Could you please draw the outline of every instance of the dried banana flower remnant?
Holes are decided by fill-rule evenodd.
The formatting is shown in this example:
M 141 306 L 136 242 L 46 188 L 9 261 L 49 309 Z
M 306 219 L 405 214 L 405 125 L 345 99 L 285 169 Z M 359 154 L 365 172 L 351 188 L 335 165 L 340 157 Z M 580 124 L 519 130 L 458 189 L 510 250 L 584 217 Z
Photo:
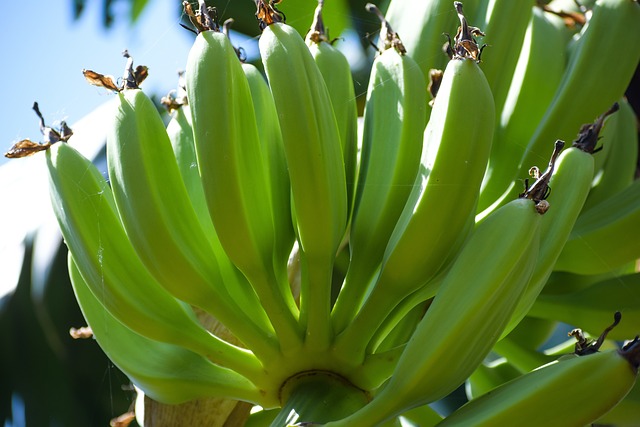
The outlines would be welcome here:
M 65 142 L 74 134 L 65 121 L 61 121 L 59 129 L 55 129 L 45 125 L 44 119 L 39 109 L 38 103 L 34 101 L 33 108 L 40 120 L 40 130 L 44 137 L 44 141 L 40 143 L 25 139 L 14 144 L 4 155 L 8 158 L 21 158 L 30 156 L 38 152 L 47 150 L 52 145 L 60 141 Z

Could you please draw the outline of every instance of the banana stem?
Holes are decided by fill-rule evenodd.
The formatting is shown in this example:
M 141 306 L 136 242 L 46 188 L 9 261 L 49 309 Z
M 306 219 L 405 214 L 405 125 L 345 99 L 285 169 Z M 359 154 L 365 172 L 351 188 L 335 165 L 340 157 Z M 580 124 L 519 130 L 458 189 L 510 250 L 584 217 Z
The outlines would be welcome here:
M 292 352 L 296 352 L 302 345 L 302 339 L 297 320 L 280 292 L 281 287 L 278 283 L 275 273 L 271 272 L 269 277 L 259 274 L 255 275 L 249 279 L 259 297 L 261 304 L 264 308 L 278 338 L 282 354 L 288 354 Z
M 281 390 L 282 401 L 286 401 L 280 412 L 270 426 L 277 427 L 294 424 L 299 425 L 314 425 L 342 419 L 350 415 L 368 403 L 370 398 L 366 392 L 357 388 L 343 378 L 330 372 L 320 371 L 308 371 L 299 374 L 287 380 Z
M 306 327 L 305 346 L 309 349 L 320 351 L 326 351 L 329 347 L 333 335 L 330 318 L 331 292 L 331 285 L 333 268 L 333 259 L 308 258 L 302 251 L 301 256 L 302 267 L 301 296 L 301 310 L 300 319 L 302 326 Z

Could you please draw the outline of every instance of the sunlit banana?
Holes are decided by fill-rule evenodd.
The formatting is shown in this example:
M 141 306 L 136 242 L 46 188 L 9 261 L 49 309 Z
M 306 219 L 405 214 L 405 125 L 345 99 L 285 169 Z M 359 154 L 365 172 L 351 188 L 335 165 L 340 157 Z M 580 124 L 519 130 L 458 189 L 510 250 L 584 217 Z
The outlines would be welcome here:
M 380 273 L 375 280 L 373 289 L 354 320 L 339 337 L 336 346 L 352 357 L 361 357 L 365 347 L 386 316 L 403 299 L 426 284 L 454 254 L 473 226 L 478 192 L 489 154 L 494 122 L 493 100 L 488 84 L 476 61 L 479 50 L 460 10 L 461 27 L 465 28 L 456 39 L 457 56 L 447 65 L 433 108 L 430 121 L 425 130 L 420 169 L 408 200 L 394 229 L 384 254 Z M 469 46 L 470 51 L 466 51 L 463 45 Z
M 332 45 L 333 41 L 328 38 L 322 14 L 325 0 L 318 0 L 318 5 L 315 11 L 314 20 L 309 31 L 306 36 L 305 40 L 314 59 L 325 81 L 331 100 L 340 135 L 345 171 L 346 186 L 347 190 L 348 216 L 351 213 L 355 191 L 356 165 L 358 150 L 357 119 L 358 114 L 354 86 L 349 63 L 344 54 Z
M 479 226 L 466 243 L 442 283 L 438 293 L 403 352 L 392 376 L 372 402 L 350 417 L 343 420 L 341 425 L 374 425 L 409 408 L 436 400 L 446 395 L 460 385 L 482 361 L 498 338 L 527 283 L 535 265 L 539 243 L 540 224 L 542 217 L 534 201 L 523 197 L 509 203 L 493 213 Z M 478 257 L 478 253 L 491 252 L 491 258 Z
M 140 388 L 150 397 L 164 403 L 181 403 L 198 397 L 223 396 L 268 405 L 268 397 L 264 396 L 250 381 L 231 370 L 214 364 L 205 358 L 178 345 L 160 342 L 136 333 L 122 324 L 109 311 L 105 311 L 103 304 L 95 295 L 85 281 L 71 255 L 69 261 L 69 269 L 74 291 L 86 320 L 90 324 L 98 343 L 110 359 L 120 369 Z
M 534 7 L 524 38 L 519 57 L 510 78 L 509 89 L 498 117 L 491 154 L 479 201 L 479 210 L 485 209 L 501 196 L 513 178 L 512 174 L 525 150 L 527 142 L 533 134 L 547 107 L 553 98 L 564 73 L 566 61 L 566 44 L 570 33 L 560 18 L 546 13 L 538 7 Z M 487 67 L 489 63 L 494 62 L 490 54 L 488 60 L 484 60 L 483 67 Z M 496 58 L 496 62 L 500 64 L 500 59 Z M 488 47 L 490 53 L 492 48 Z
M 298 239 L 301 247 L 302 277 L 300 320 L 306 331 L 307 346 L 326 350 L 332 333 L 329 321 L 330 305 L 331 274 L 333 262 L 346 229 L 347 217 L 347 197 L 345 171 L 340 136 L 329 93 L 321 73 L 304 41 L 293 28 L 282 22 L 282 18 L 272 6 L 260 0 L 258 4 L 258 14 L 263 30 L 259 43 L 262 60 L 273 95 L 280 123 L 290 179 Z
M 259 298 L 275 330 L 281 345 L 295 347 L 301 339 L 296 320 L 297 308 L 283 274 L 278 274 L 285 266 L 275 266 L 275 234 L 271 193 L 261 145 L 248 81 L 233 47 L 225 34 L 208 28 L 199 33 L 189 53 L 186 70 L 186 84 L 193 125 L 198 164 L 209 211 L 219 239 L 231 261 L 245 274 Z M 287 262 L 280 258 L 279 263 Z M 200 10 L 200 17 L 205 12 Z
M 181 175 L 191 202 L 201 224 L 204 235 L 209 238 L 220 270 L 221 282 L 238 306 L 243 307 L 245 312 L 250 313 L 256 325 L 262 328 L 267 335 L 273 335 L 273 330 L 264 310 L 251 286 L 244 275 L 231 262 L 220 242 L 210 217 L 200 176 L 193 137 L 193 130 L 191 122 L 191 115 L 186 98 L 186 90 L 180 86 L 175 96 L 165 98 L 165 102 L 172 111 L 172 117 L 167 126 L 167 133 L 171 142 Z M 182 74 L 179 82 L 184 85 Z
M 632 388 L 636 380 L 640 356 L 640 344 L 637 340 L 620 350 L 612 350 L 594 354 L 576 357 L 551 363 L 509 382 L 466 404 L 443 420 L 440 426 L 468 425 L 479 426 L 507 425 L 514 422 L 523 425 L 567 426 L 572 425 L 579 426 L 588 425 L 614 407 Z
M 495 101 L 497 118 L 499 118 L 506 98 L 512 76 L 518 60 L 535 2 L 534 0 L 519 1 L 503 0 L 494 0 L 489 2 L 484 21 L 477 22 L 486 34 L 482 40 L 488 47 L 486 60 L 481 63 L 481 67 L 487 79 Z
M 389 238 L 408 198 L 417 175 L 422 148 L 427 106 L 426 84 L 422 73 L 414 61 L 406 55 L 401 41 L 375 6 L 368 3 L 369 10 L 377 13 L 382 22 L 381 34 L 386 35 L 383 50 L 375 58 L 369 83 L 364 116 L 363 139 L 353 218 L 350 231 L 350 262 L 344 284 L 332 313 L 332 319 L 336 332 L 343 330 L 352 318 L 360 305 L 370 282 L 379 267 Z
M 47 152 L 47 164 L 49 171 L 52 203 L 67 245 L 84 280 L 106 310 L 117 320 L 137 333 L 152 339 L 184 347 L 203 355 L 209 355 L 214 362 L 233 368 L 239 372 L 257 372 L 259 364 L 249 352 L 234 347 L 212 335 L 199 325 L 191 308 L 179 302 L 156 281 L 140 260 L 128 238 L 118 216 L 111 189 L 102 175 L 90 162 L 67 144 L 57 144 Z M 239 321 L 238 335 L 258 335 L 248 317 Z M 245 317 L 238 313 L 238 318 Z

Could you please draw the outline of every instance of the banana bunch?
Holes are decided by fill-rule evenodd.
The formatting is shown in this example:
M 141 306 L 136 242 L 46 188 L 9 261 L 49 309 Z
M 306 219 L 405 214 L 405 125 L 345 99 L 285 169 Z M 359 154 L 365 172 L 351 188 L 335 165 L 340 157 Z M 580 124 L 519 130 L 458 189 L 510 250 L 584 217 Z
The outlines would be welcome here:
M 70 134 L 35 145 L 34 151 L 46 151 L 52 203 L 69 251 L 69 269 L 76 296 L 99 345 L 147 396 L 167 404 L 202 398 L 243 401 L 263 408 L 248 418 L 247 425 L 325 424 L 330 426 L 423 425 L 505 425 L 517 418 L 519 425 L 583 425 L 602 419 L 615 424 L 624 414 L 613 407 L 640 408 L 634 387 L 640 358 L 638 338 L 618 349 L 614 343 L 640 334 L 640 275 L 635 264 L 640 255 L 640 181 L 634 180 L 638 147 L 636 118 L 623 94 L 640 59 L 640 23 L 640 4 L 633 0 L 597 0 L 588 11 L 558 0 L 543 5 L 533 1 L 470 0 L 466 2 L 392 0 L 386 15 L 371 3 L 365 7 L 381 21 L 360 130 L 357 126 L 357 94 L 346 58 L 327 35 L 320 0 L 306 38 L 287 24 L 276 0 L 256 0 L 262 72 L 229 41 L 228 21 L 221 27 L 216 10 L 201 0 L 197 6 L 185 1 L 183 6 L 196 34 L 178 90 L 163 99 L 171 115 L 168 125 L 140 86 L 148 73 L 129 56 L 121 80 L 85 69 L 86 80 L 116 93 L 107 143 L 108 178 L 72 147 L 80 142 Z M 569 357 L 539 348 L 560 321 L 575 326 Z M 466 384 L 471 401 L 444 419 L 427 406 Z M 623 313 L 595 342 L 587 338 L 601 331 L 614 311 Z

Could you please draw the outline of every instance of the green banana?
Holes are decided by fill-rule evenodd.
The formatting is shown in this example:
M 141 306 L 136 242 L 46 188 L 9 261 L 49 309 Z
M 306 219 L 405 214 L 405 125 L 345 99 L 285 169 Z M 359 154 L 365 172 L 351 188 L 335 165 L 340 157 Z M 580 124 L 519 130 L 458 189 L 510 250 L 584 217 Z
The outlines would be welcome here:
M 368 4 L 368 10 L 377 13 L 382 23 L 381 34 L 385 34 L 384 49 L 375 57 L 369 82 L 364 117 L 363 137 L 353 217 L 349 236 L 350 262 L 345 281 L 332 312 L 332 321 L 336 332 L 343 330 L 351 320 L 361 303 L 367 287 L 377 270 L 394 227 L 412 190 L 418 170 L 422 148 L 427 106 L 426 84 L 422 73 L 414 61 L 404 53 L 404 47 L 379 10 L 373 4 Z
M 640 382 L 636 381 L 633 387 L 629 392 L 616 406 L 601 417 L 596 420 L 594 424 L 601 425 L 614 425 L 617 427 L 632 427 L 637 426 L 637 423 L 640 418 Z
M 594 159 L 592 154 L 596 151 L 600 132 L 605 118 L 616 111 L 618 107 L 615 103 L 612 108 L 600 115 L 594 123 L 583 126 L 580 133 L 572 146 L 561 153 L 557 151 L 554 155 L 546 173 L 551 174 L 549 185 L 553 194 L 549 196 L 554 209 L 546 215 L 546 220 L 542 227 L 540 252 L 536 266 L 530 282 L 518 303 L 510 323 L 504 332 L 509 332 L 527 313 L 547 282 L 582 210 L 589 193 L 594 175 Z M 557 159 L 557 168 L 554 173 L 555 156 Z
M 494 113 L 492 96 L 486 80 L 475 59 L 480 51 L 468 31 L 462 31 L 456 39 L 456 49 L 460 50 L 465 43 L 476 48 L 472 52 L 462 53 L 448 63 L 434 104 L 431 118 L 425 130 L 420 168 L 408 200 L 398 220 L 385 250 L 379 275 L 375 278 L 371 292 L 353 321 L 337 339 L 336 348 L 352 357 L 361 358 L 369 341 L 384 319 L 406 296 L 423 287 L 453 257 L 473 226 L 478 193 L 488 158 L 493 133 Z M 461 27 L 469 28 L 461 14 Z
M 84 279 L 71 254 L 69 260 L 69 270 L 75 294 L 85 317 L 91 328 L 98 343 L 110 359 L 121 370 L 147 395 L 160 402 L 175 404 L 206 396 L 223 396 L 252 402 L 262 405 L 274 404 L 263 394 L 250 381 L 233 371 L 214 364 L 204 357 L 177 345 L 160 342 L 136 333 L 125 326 L 107 311 Z
M 573 325 L 579 325 L 583 329 L 592 333 L 597 332 L 608 319 L 612 311 L 620 311 L 623 315 L 623 321 L 608 336 L 613 339 L 622 339 L 627 336 L 634 336 L 640 333 L 640 298 L 637 290 L 640 285 L 640 273 L 631 273 L 606 279 L 576 291 L 562 294 L 541 294 L 531 308 L 529 315 L 535 317 L 557 320 Z
M 526 198 L 519 198 L 503 206 L 481 223 L 466 243 L 445 277 L 433 302 L 404 350 L 390 379 L 369 404 L 359 411 L 335 425 L 373 425 L 410 408 L 442 398 L 461 384 L 475 369 L 489 352 L 505 326 L 533 270 L 538 252 L 541 215 L 535 202 Z M 478 253 L 491 252 L 491 258 L 479 257 Z
M 291 214 L 290 186 L 282 140 L 282 136 L 273 98 L 265 78 L 255 65 L 243 62 L 242 67 L 248 81 L 255 112 L 259 135 L 269 175 L 273 205 L 274 225 L 276 230 L 275 237 L 275 249 L 276 265 L 285 266 L 291 252 L 295 238 Z
M 345 169 L 348 209 L 348 218 L 351 214 L 355 187 L 358 149 L 357 120 L 358 116 L 356 98 L 350 65 L 344 54 L 332 45 L 333 41 L 329 40 L 322 15 L 324 0 L 319 0 L 314 15 L 314 20 L 309 31 L 306 36 L 305 40 L 314 59 L 322 75 L 328 90 L 339 130 Z
M 486 34 L 482 41 L 488 45 L 489 61 L 483 61 L 480 65 L 487 79 L 493 95 L 496 109 L 497 118 L 499 118 L 509 89 L 510 82 L 519 59 L 520 50 L 533 12 L 535 1 L 491 0 L 488 4 L 485 21 L 477 21 Z
M 268 335 L 273 335 L 274 333 L 268 318 L 255 293 L 243 274 L 231 263 L 218 238 L 207 208 L 206 199 L 200 178 L 194 144 L 190 110 L 186 104 L 186 93 L 184 88 L 179 88 L 177 96 L 170 98 L 165 98 L 166 103 L 174 106 L 171 119 L 167 126 L 167 133 L 171 142 L 181 175 L 192 205 L 200 221 L 204 235 L 208 237 L 214 251 L 216 259 L 220 269 L 221 281 L 238 306 L 243 307 L 245 312 L 251 312 L 254 323 L 261 328 Z
M 536 426 L 581 426 L 590 424 L 615 406 L 631 389 L 636 381 L 638 365 L 640 361 L 640 347 L 637 340 L 622 349 L 571 358 L 551 363 L 507 383 L 468 403 L 444 419 L 438 426 L 470 425 L 483 426 L 510 425 L 516 421 L 519 425 Z
M 509 83 L 509 89 L 497 118 L 497 124 L 490 158 L 479 199 L 479 210 L 486 209 L 503 194 L 509 181 L 513 179 L 511 173 L 516 167 L 525 150 L 527 142 L 532 135 L 552 100 L 561 81 L 566 65 L 566 46 L 569 36 L 569 32 L 561 19 L 548 13 L 537 7 L 533 7 L 533 12 L 524 36 L 523 45 Z M 488 60 L 482 65 L 487 67 Z
M 512 342 L 529 349 L 538 350 L 550 340 L 558 327 L 558 322 L 550 320 L 536 318 L 529 316 L 525 316 L 511 332 L 507 336 Z
M 393 28 L 399 29 L 408 55 L 413 58 L 420 68 L 424 76 L 428 75 L 430 69 L 443 69 L 447 63 L 447 58 L 443 51 L 443 44 L 446 40 L 444 36 L 451 28 L 455 28 L 456 16 L 451 10 L 451 0 L 391 0 L 385 15 L 386 19 Z M 478 0 L 465 1 L 468 10 L 474 10 L 479 2 Z
M 249 85 L 235 51 L 225 34 L 204 28 L 198 35 L 189 53 L 186 71 L 186 84 L 193 125 L 198 164 L 210 214 L 221 244 L 231 260 L 247 278 L 253 287 L 273 326 L 281 346 L 293 348 L 300 345 L 301 337 L 297 323 L 297 308 L 283 274 L 286 265 L 274 265 L 285 260 L 275 260 L 275 235 L 272 198 L 255 116 Z M 201 7 L 200 16 L 204 13 Z
M 465 391 L 468 399 L 473 400 L 495 388 L 521 375 L 521 372 L 506 359 L 503 357 L 488 363 L 481 363 L 469 377 L 465 385 Z
M 300 322 L 306 330 L 305 341 L 309 348 L 328 349 L 332 333 L 329 321 L 332 265 L 346 229 L 347 219 L 347 197 L 345 171 L 340 136 L 329 93 L 321 73 L 304 41 L 293 28 L 282 22 L 282 17 L 269 5 L 260 0 L 258 4 L 258 13 L 263 30 L 259 43 L 262 60 L 278 112 L 289 173 L 298 239 L 300 244 L 302 260 L 302 274 L 300 312 Z
M 597 175 L 584 207 L 586 211 L 630 185 L 633 181 L 637 165 L 638 151 L 637 121 L 635 113 L 625 98 L 619 101 L 620 110 L 606 121 L 602 131 L 600 144 L 605 149 L 610 148 L 607 157 Z
M 67 144 L 57 144 L 47 152 L 46 158 L 49 174 L 52 204 L 66 242 L 84 280 L 107 311 L 117 320 L 135 332 L 151 339 L 183 347 L 203 355 L 208 355 L 212 361 L 246 374 L 254 374 L 259 378 L 259 362 L 249 352 L 230 345 L 203 329 L 196 319 L 191 308 L 177 301 L 158 283 L 141 262 L 130 242 L 120 221 L 111 189 L 102 175 L 90 162 Z M 242 329 L 252 331 L 251 320 L 246 317 L 237 332 L 241 335 Z
M 590 120 L 621 97 L 631 78 L 640 58 L 640 45 L 636 44 L 628 45 L 623 41 L 640 39 L 640 4 L 633 0 L 598 0 L 595 4 L 590 18 L 582 30 L 577 41 L 557 92 L 534 134 L 530 139 L 525 153 L 520 163 L 521 171 L 526 171 L 531 164 L 535 164 L 545 157 L 545 149 L 547 141 L 555 139 L 569 139 L 573 130 Z
M 640 229 L 637 225 L 640 220 L 640 181 L 636 180 L 626 188 L 600 203 L 581 213 L 555 265 L 555 270 L 584 274 L 601 274 L 624 266 L 640 257 Z

